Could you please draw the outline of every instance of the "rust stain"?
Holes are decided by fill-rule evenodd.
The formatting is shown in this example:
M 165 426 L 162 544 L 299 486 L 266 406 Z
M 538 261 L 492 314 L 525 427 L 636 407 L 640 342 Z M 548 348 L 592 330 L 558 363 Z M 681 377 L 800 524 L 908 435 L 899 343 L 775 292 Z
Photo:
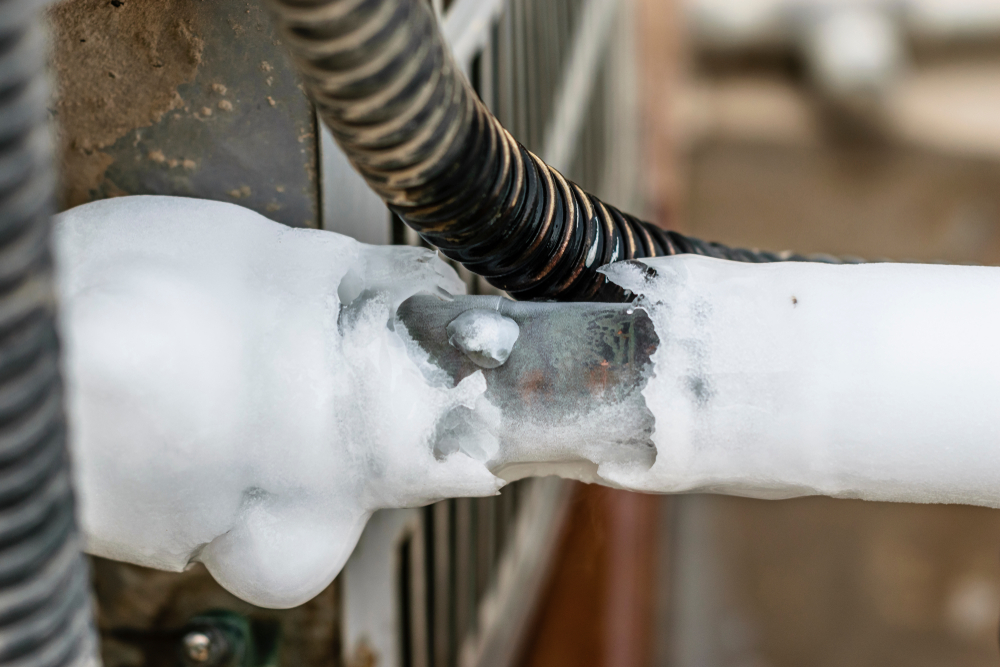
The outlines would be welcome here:
M 361 638 L 356 644 L 348 663 L 348 667 L 376 667 L 379 663 L 379 657 L 377 652 L 370 645 L 366 638 Z
M 148 153 L 147 157 L 153 162 L 158 164 L 165 165 L 170 168 L 182 167 L 188 170 L 193 170 L 197 166 L 195 161 L 187 158 L 167 158 L 165 154 L 160 150 L 153 150 Z
M 195 0 L 153 0 L 108 2 L 104 0 L 66 0 L 48 10 L 53 46 L 52 62 L 57 84 L 52 108 L 59 127 L 63 185 L 63 207 L 69 207 L 90 201 L 102 190 L 104 195 L 122 194 L 104 176 L 113 159 L 101 150 L 134 130 L 155 124 L 169 111 L 183 107 L 183 101 L 176 90 L 181 84 L 193 81 L 201 61 L 204 44 L 190 23 Z
M 592 396 L 599 397 L 604 395 L 608 388 L 616 384 L 619 379 L 616 373 L 614 373 L 609 360 L 603 359 L 598 363 L 586 368 L 584 381 Z
M 551 393 L 552 387 L 551 381 L 542 370 L 537 369 L 526 372 L 519 380 L 517 384 L 517 392 L 521 397 L 526 402 L 538 397 L 538 395 L 545 395 Z

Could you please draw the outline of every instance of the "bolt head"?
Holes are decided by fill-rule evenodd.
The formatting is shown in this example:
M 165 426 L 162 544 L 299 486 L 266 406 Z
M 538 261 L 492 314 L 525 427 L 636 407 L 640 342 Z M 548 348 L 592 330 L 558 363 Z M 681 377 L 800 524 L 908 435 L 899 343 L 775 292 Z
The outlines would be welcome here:
M 189 662 L 195 664 L 206 664 L 212 657 L 213 640 L 211 636 L 201 631 L 193 631 L 185 635 L 182 641 L 184 654 Z

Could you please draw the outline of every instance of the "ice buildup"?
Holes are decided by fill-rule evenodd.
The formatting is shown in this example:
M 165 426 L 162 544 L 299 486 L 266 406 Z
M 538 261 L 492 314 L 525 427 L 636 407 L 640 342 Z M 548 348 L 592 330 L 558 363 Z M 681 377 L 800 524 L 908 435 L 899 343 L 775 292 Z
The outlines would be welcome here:
M 1000 508 L 1000 268 L 986 267 L 894 264 L 834 265 L 811 263 L 744 264 L 690 255 L 615 264 L 604 269 L 610 279 L 639 295 L 636 306 L 648 310 L 661 342 L 653 357 L 655 375 L 642 392 L 655 420 L 656 461 L 647 473 L 611 475 L 607 481 L 632 489 L 657 492 L 706 491 L 770 498 L 812 494 L 907 502 L 966 503 Z
M 634 304 L 513 304 L 495 297 L 455 297 L 464 287 L 449 267 L 426 249 L 368 246 L 329 232 L 289 229 L 235 205 L 180 198 L 128 197 L 82 206 L 59 216 L 55 230 L 71 437 L 86 547 L 94 554 L 172 571 L 201 560 L 225 588 L 258 606 L 289 607 L 311 598 L 336 576 L 374 509 L 420 505 L 442 497 L 494 494 L 505 480 L 547 473 L 651 492 L 711 491 L 771 498 L 810 494 L 912 502 L 958 502 L 1000 507 L 1000 268 L 890 264 L 836 266 L 804 263 L 743 264 L 690 255 L 606 266 L 607 277 L 638 295 Z
M 429 250 L 371 247 L 329 232 L 286 228 L 236 205 L 182 198 L 128 197 L 85 205 L 58 216 L 55 230 L 70 424 L 82 529 L 89 553 L 162 569 L 181 570 L 194 560 L 203 562 L 222 585 L 245 600 L 270 608 L 300 605 L 323 589 L 342 568 L 371 512 L 377 508 L 420 505 L 440 497 L 494 494 L 501 484 L 480 460 L 458 447 L 436 458 L 432 441 L 441 418 L 458 406 L 474 407 L 486 387 L 479 373 L 452 387 L 428 382 L 392 329 L 396 305 L 414 293 L 460 293 L 465 288 L 453 271 Z

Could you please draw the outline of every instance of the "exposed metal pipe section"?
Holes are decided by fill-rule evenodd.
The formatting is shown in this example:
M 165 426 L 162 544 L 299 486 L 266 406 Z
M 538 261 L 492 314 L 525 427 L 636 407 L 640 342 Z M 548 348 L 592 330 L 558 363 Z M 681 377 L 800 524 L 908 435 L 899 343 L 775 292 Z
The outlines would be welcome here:
M 46 121 L 45 40 L 38 18 L 40 3 L 34 0 L 1 0 L 0 5 L 0 664 L 29 667 L 90 664 L 94 653 L 87 568 L 78 543 L 66 447 L 56 333 L 49 235 L 54 179 Z
M 396 314 L 412 338 L 428 353 L 430 362 L 447 373 L 455 384 L 476 372 L 482 372 L 486 381 L 485 398 L 500 411 L 501 421 L 498 428 L 502 457 L 491 465 L 492 471 L 508 481 L 526 476 L 548 474 L 592 478 L 593 462 L 580 458 L 579 448 L 536 461 L 532 443 L 554 440 L 555 427 L 575 423 L 602 410 L 618 410 L 629 415 L 628 423 L 594 421 L 592 439 L 610 445 L 602 451 L 618 458 L 611 462 L 631 462 L 650 467 L 655 459 L 655 449 L 650 438 L 655 423 L 642 395 L 653 369 L 651 359 L 660 341 L 646 311 L 625 304 L 516 302 L 496 296 L 464 296 L 446 302 L 431 296 L 414 296 L 402 304 Z M 495 365 L 485 364 L 456 340 L 455 326 L 463 316 L 494 313 L 516 324 L 519 331 L 515 353 Z
M 595 270 L 602 265 L 619 260 L 686 253 L 753 262 L 809 259 L 803 256 L 734 249 L 665 231 L 619 211 L 580 189 L 518 143 L 486 109 L 453 61 L 428 3 L 417 0 L 271 0 L 283 39 L 291 51 L 319 113 L 354 166 L 394 212 L 443 253 L 519 299 L 622 300 L 625 295 Z

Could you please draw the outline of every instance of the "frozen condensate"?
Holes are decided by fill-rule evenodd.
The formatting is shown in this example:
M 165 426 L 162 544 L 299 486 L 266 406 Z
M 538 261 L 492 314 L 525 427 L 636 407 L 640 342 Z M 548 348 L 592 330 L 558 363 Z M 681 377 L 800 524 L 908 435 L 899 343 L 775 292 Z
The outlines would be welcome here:
M 427 381 L 392 328 L 396 306 L 414 293 L 457 293 L 465 289 L 452 270 L 427 249 L 369 247 L 333 233 L 286 228 L 236 205 L 181 198 L 131 197 L 84 205 L 59 216 L 56 227 L 71 432 L 83 531 L 90 553 L 163 569 L 181 570 L 193 561 L 203 561 L 219 582 L 240 597 L 263 606 L 286 607 L 302 603 L 321 591 L 337 575 L 374 508 L 419 505 L 447 495 L 493 495 L 501 484 L 480 461 L 459 448 L 439 459 L 428 444 L 441 417 L 457 406 L 474 407 L 485 386 L 481 374 L 473 374 L 454 387 Z
M 781 497 L 815 494 L 889 501 L 963 503 L 1000 507 L 1000 269 L 988 267 L 890 264 L 830 265 L 815 263 L 741 264 L 697 256 L 678 256 L 610 266 L 605 270 L 611 279 L 640 295 L 636 305 L 649 311 L 661 343 L 653 356 L 655 374 L 642 393 L 655 419 L 656 462 L 646 474 L 613 474 L 608 480 L 630 488 L 662 492 L 701 490 L 762 497 Z
M 466 354 L 476 364 L 485 368 L 495 368 L 503 364 L 508 358 L 519 335 L 519 327 L 515 321 L 494 311 L 479 309 L 470 309 L 465 311 L 448 324 L 446 331 L 449 338 L 449 343 Z
M 233 593 L 260 606 L 285 607 L 306 601 L 336 576 L 374 509 L 420 505 L 447 496 L 494 494 L 506 480 L 550 474 L 652 492 L 713 491 L 769 498 L 811 494 L 916 502 L 958 502 L 1000 507 L 1000 268 L 909 265 L 743 264 L 688 255 L 607 266 L 608 277 L 639 296 L 633 304 L 512 302 L 498 297 L 464 297 L 458 277 L 429 250 L 368 246 L 329 232 L 289 229 L 235 205 L 168 197 L 131 197 L 86 205 L 61 215 L 56 227 L 71 433 L 83 530 L 90 553 L 174 571 L 200 560 Z

